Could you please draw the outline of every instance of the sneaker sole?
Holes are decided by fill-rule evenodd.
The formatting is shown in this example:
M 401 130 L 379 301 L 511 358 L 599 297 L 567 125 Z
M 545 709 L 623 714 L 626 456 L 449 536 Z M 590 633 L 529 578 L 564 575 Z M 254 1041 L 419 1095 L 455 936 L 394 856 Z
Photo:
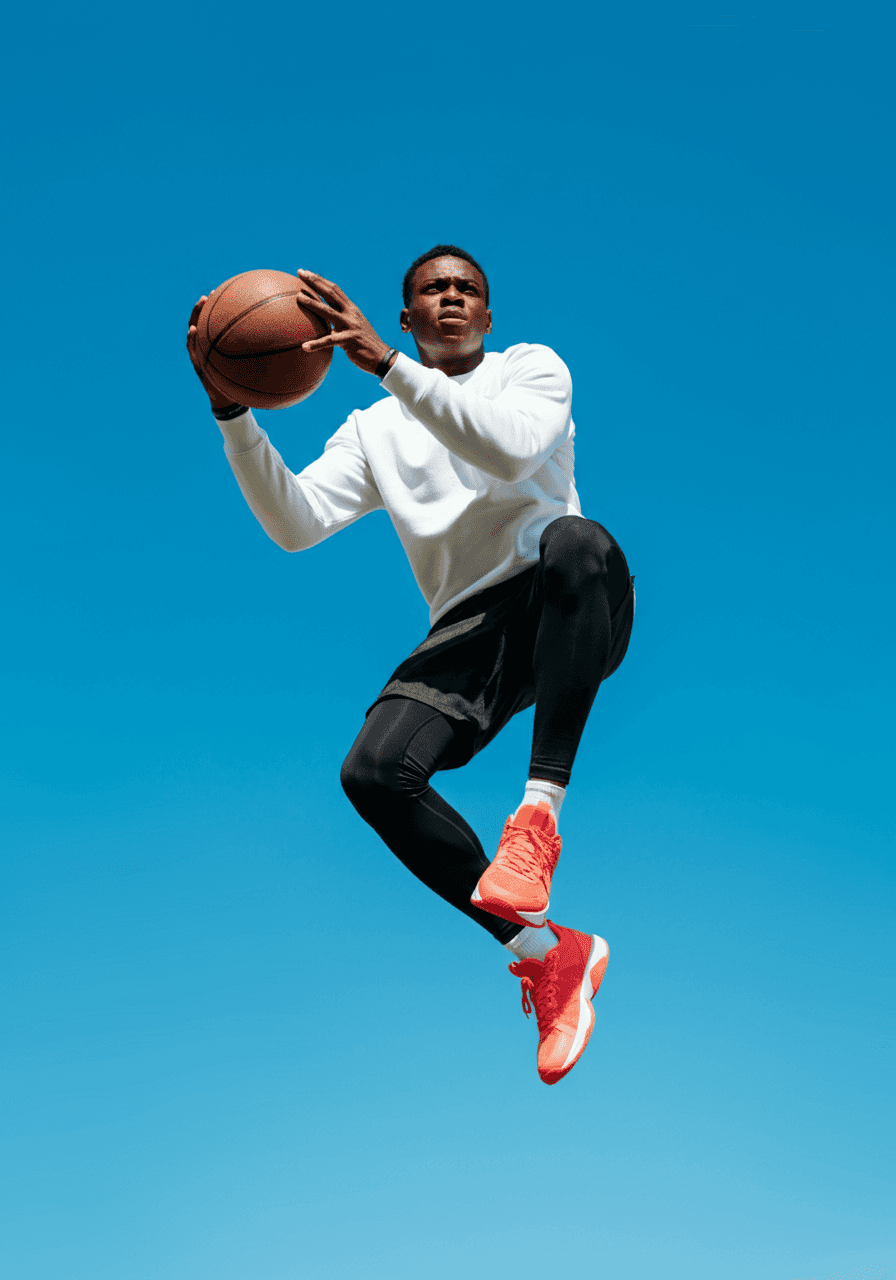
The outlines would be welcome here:
M 607 966 L 609 955 L 609 947 L 604 939 L 596 935 L 592 935 L 592 944 L 579 992 L 579 1015 L 576 1034 L 569 1052 L 562 1066 L 544 1074 L 540 1078 L 547 1084 L 554 1084 L 564 1077 L 576 1063 L 586 1048 L 593 1030 L 595 1017 L 591 1001 L 601 985 Z
M 469 901 L 480 909 L 517 924 L 539 928 L 544 926 L 550 904 L 550 899 L 544 909 L 536 912 L 526 912 L 518 911 L 505 903 L 483 901 L 477 886 Z

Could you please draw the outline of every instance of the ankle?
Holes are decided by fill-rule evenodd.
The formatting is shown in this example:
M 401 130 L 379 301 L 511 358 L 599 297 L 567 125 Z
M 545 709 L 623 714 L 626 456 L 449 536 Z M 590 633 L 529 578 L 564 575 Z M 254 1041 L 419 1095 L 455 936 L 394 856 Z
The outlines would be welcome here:
M 566 793 L 566 788 L 550 781 L 534 778 L 530 778 L 527 782 L 523 800 L 516 812 L 525 805 L 536 805 L 545 801 L 549 803 L 555 826 L 559 828 L 559 819 L 561 807 Z
M 508 942 L 503 945 L 515 955 L 516 959 L 536 959 L 543 962 L 548 952 L 557 945 L 557 939 L 550 927 L 546 925 L 539 928 L 526 926 Z

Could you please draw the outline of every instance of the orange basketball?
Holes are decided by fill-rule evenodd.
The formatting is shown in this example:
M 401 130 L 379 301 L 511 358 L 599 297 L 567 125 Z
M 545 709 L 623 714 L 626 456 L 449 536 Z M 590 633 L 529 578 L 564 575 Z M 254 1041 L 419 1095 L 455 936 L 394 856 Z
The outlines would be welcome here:
M 323 382 L 332 360 L 332 348 L 306 354 L 300 344 L 330 332 L 327 324 L 298 301 L 304 288 L 297 277 L 285 272 L 261 269 L 237 274 L 212 291 L 202 308 L 197 323 L 197 348 L 203 373 L 224 394 L 241 404 L 256 408 L 275 409 L 291 406 L 310 396 Z

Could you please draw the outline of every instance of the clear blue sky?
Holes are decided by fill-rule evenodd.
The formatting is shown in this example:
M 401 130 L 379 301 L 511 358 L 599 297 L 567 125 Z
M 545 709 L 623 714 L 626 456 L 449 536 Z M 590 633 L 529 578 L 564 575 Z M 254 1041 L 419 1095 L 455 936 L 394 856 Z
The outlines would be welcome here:
M 5 117 L 4 483 L 2 1077 L 4 1272 L 12 1280 L 518 1280 L 570 1273 L 603 1280 L 883 1280 L 894 1276 L 892 1058 L 893 247 L 893 9 L 885 4 L 607 5 L 460 4 L 444 8 L 396 4 L 21 7 L 8 22 Z M 415 881 L 356 814 L 339 787 L 339 768 L 385 678 L 428 631 L 427 609 L 384 512 L 295 557 L 270 543 L 241 498 L 182 344 L 194 299 L 238 270 L 312 268 L 337 281 L 397 346 L 401 275 L 411 259 L 441 239 L 463 244 L 486 265 L 493 291 L 493 349 L 528 340 L 552 345 L 572 369 L 582 509 L 616 534 L 638 579 L 638 615 L 628 658 L 594 703 L 563 811 L 564 857 L 552 907 L 560 921 L 607 936 L 612 954 L 590 1047 L 569 1078 L 548 1090 L 535 1075 L 535 1036 L 501 948 Z M 492 849 L 523 792 L 531 738 L 530 710 L 466 769 L 434 780 Z M 323 388 L 302 407 L 259 416 L 288 463 L 300 471 L 352 409 L 377 399 L 379 386 L 337 354 Z

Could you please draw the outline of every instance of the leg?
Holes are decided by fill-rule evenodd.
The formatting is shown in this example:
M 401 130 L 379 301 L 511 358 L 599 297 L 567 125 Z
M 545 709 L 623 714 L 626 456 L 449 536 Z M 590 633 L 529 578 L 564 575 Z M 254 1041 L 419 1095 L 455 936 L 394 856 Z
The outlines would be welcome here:
M 534 650 L 533 663 L 536 704 L 529 776 L 568 787 L 573 763 L 597 690 L 606 673 L 611 651 L 611 618 L 625 598 L 631 582 L 624 554 L 609 534 L 595 522 L 578 517 L 560 517 L 545 529 L 540 543 L 543 589 L 543 607 Z
M 438 769 L 448 767 L 459 751 L 463 724 L 422 703 L 407 698 L 391 698 L 374 706 L 342 767 L 341 780 L 345 792 L 357 811 L 412 873 L 504 944 L 520 931 L 520 927 L 476 909 L 469 900 L 489 861 L 476 835 L 460 815 L 429 786 L 429 779 Z
M 621 662 L 630 627 L 631 581 L 623 554 L 608 532 L 595 522 L 578 517 L 560 517 L 543 531 L 540 546 L 540 563 L 528 604 L 536 631 L 528 630 L 536 707 L 529 775 L 522 802 L 502 835 L 497 854 L 475 889 L 474 901 L 485 910 L 509 920 L 538 927 L 546 920 L 550 904 L 551 881 L 560 855 L 559 814 L 575 756 L 599 683 Z M 513 942 L 519 946 L 538 945 L 527 928 Z
M 627 622 L 624 635 L 615 636 L 613 619 L 627 598 L 631 581 L 623 553 L 601 526 L 578 517 L 561 517 L 546 528 L 541 539 L 542 610 L 532 658 L 536 705 L 529 778 L 555 785 L 543 788 L 550 793 L 568 785 L 576 752 L 600 681 L 619 664 L 627 641 Z M 537 1062 L 539 1077 L 547 1084 L 554 1084 L 568 1073 L 583 1054 L 595 1023 L 591 1002 L 602 981 L 609 954 L 607 942 L 596 934 L 586 934 L 548 921 L 545 929 L 524 929 L 512 943 L 521 958 L 510 969 L 521 978 L 524 1010 L 534 1005 L 539 1031 Z M 530 782 L 507 843 L 505 866 L 520 872 L 517 883 L 496 881 L 496 901 L 521 900 L 534 887 L 542 887 L 541 905 L 547 909 L 552 871 L 559 853 L 558 841 L 552 849 L 553 821 L 539 818 L 525 802 L 538 802 L 541 785 Z M 501 864 L 503 841 L 493 867 Z M 537 951 L 539 934 L 549 935 Z

